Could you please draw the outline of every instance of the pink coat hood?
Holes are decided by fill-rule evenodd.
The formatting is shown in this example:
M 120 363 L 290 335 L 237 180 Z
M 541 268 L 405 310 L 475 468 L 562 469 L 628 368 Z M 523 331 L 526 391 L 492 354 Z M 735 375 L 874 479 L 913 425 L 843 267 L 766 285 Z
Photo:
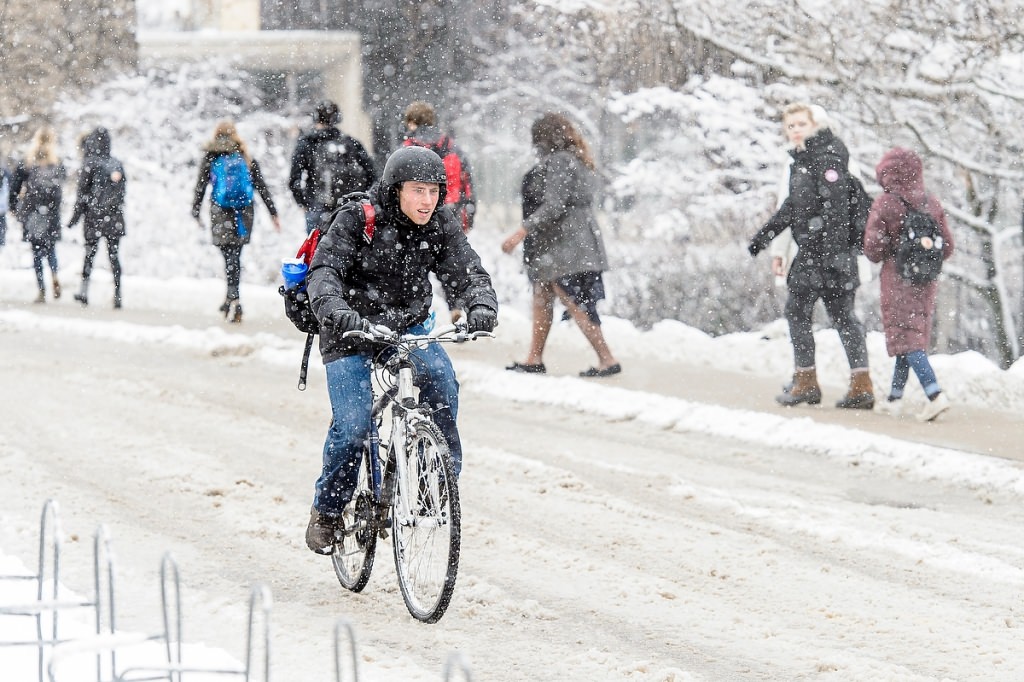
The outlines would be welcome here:
M 919 205 L 923 202 L 925 194 L 923 175 L 923 165 L 919 156 L 910 149 L 896 147 L 886 152 L 876 167 L 876 179 L 884 190 L 901 196 L 912 204 Z

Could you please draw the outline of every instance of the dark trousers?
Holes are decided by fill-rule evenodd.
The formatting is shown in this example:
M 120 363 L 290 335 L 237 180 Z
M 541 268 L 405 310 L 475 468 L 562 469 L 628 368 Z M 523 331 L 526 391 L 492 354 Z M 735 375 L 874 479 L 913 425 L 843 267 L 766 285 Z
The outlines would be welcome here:
M 121 273 L 121 265 L 119 259 L 119 243 L 120 237 L 106 237 L 108 255 L 114 283 L 115 291 L 120 291 Z M 86 281 L 90 279 L 94 263 L 99 247 L 99 237 L 85 242 L 85 255 L 82 273 L 82 278 Z
M 240 281 L 242 245 L 238 244 L 231 245 L 223 245 L 219 247 L 225 260 L 225 269 L 227 284 L 227 293 L 226 298 L 229 300 L 238 300 L 240 297 L 239 291 Z
M 32 243 L 33 268 L 35 273 L 38 290 L 42 292 L 45 288 L 44 281 L 44 259 L 47 263 L 54 278 L 56 278 L 58 271 L 58 265 L 55 244 L 51 242 L 42 244 Z
M 785 308 L 785 316 L 789 324 L 791 341 L 793 346 L 795 368 L 807 368 L 815 366 L 815 343 L 812 324 L 814 306 L 817 300 L 821 299 L 830 318 L 839 335 L 851 369 L 864 368 L 868 367 L 868 362 L 864 327 L 854 314 L 855 290 L 833 289 L 818 290 L 812 289 L 798 290 L 790 289 Z

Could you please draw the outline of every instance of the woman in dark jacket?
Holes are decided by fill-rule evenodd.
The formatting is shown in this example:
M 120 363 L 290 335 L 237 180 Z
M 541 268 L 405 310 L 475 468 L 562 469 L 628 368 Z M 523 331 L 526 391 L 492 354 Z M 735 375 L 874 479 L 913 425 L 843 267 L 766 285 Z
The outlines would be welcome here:
M 932 216 L 940 227 L 943 240 L 942 250 L 943 260 L 948 259 L 954 252 L 953 239 L 940 201 L 924 189 L 922 160 L 911 150 L 896 147 L 885 154 L 876 168 L 877 179 L 884 191 L 873 203 L 869 214 L 864 243 L 865 254 L 871 261 L 882 263 L 880 278 L 880 304 L 888 354 L 896 358 L 890 395 L 887 402 L 879 406 L 882 411 L 896 413 L 912 368 L 929 400 L 918 416 L 922 421 L 931 421 L 949 407 L 949 402 L 938 383 L 927 356 L 930 340 L 938 280 L 917 285 L 901 278 L 897 271 L 895 255 L 907 209 L 903 201 Z
M 83 165 L 79 174 L 76 199 L 74 211 L 67 225 L 68 229 L 72 228 L 80 218 L 84 219 L 83 231 L 85 244 L 85 253 L 80 292 L 73 297 L 83 305 L 88 305 L 88 288 L 94 261 L 101 237 L 106 240 L 114 288 L 113 308 L 121 308 L 121 266 L 119 258 L 119 242 L 125 233 L 124 210 L 125 187 L 127 181 L 122 164 L 110 155 L 111 145 L 110 133 L 100 126 L 81 139 L 80 145 L 83 157 Z
M 529 352 L 524 362 L 515 362 L 506 369 L 529 373 L 544 373 L 543 353 L 552 324 L 555 297 L 559 298 L 594 350 L 598 359 L 597 365 L 581 372 L 583 377 L 603 377 L 618 374 L 622 368 L 605 342 L 596 303 L 604 298 L 602 272 L 608 268 L 605 246 L 594 212 L 595 167 L 587 143 L 570 120 L 561 114 L 547 113 L 534 122 L 531 132 L 532 142 L 540 157 L 540 163 L 527 173 L 523 181 L 523 226 L 503 241 L 502 250 L 510 254 L 521 242 L 528 278 L 533 284 L 533 327 Z
M 26 158 L 16 169 L 10 188 L 11 208 L 23 224 L 23 240 L 31 244 L 38 292 L 36 303 L 45 303 L 45 287 L 42 261 L 47 260 L 52 276 L 53 299 L 61 296 L 56 249 L 56 242 L 60 240 L 61 232 L 60 214 L 63 190 L 62 185 L 66 177 L 66 171 L 57 154 L 56 147 L 56 134 L 48 125 L 36 130 Z
M 789 292 L 785 310 L 793 346 L 795 371 L 792 384 L 775 400 L 783 405 L 816 404 L 822 400 L 815 367 L 815 345 L 812 323 L 814 305 L 820 297 L 839 334 L 851 371 L 849 391 L 835 406 L 842 408 L 871 409 L 874 404 L 873 389 L 869 373 L 865 329 L 854 313 L 854 299 L 859 280 L 856 259 L 863 237 L 861 216 L 866 209 L 866 198 L 859 184 L 849 173 L 849 154 L 844 144 L 828 128 L 816 126 L 809 104 L 796 103 L 786 107 L 782 122 L 787 131 L 798 130 L 805 132 L 794 143 L 788 195 L 782 206 L 751 240 L 748 251 L 755 256 L 783 231 L 789 228 L 798 248 L 787 281 Z
M 206 144 L 193 197 L 192 215 L 202 228 L 200 213 L 207 186 L 213 184 L 214 188 L 211 196 L 210 219 L 213 244 L 220 249 L 224 258 L 227 283 L 227 296 L 220 310 L 229 321 L 237 323 L 242 321 L 242 310 L 239 291 L 242 247 L 250 242 L 254 219 L 254 202 L 251 195 L 252 190 L 259 194 L 272 218 L 276 232 L 281 230 L 277 211 L 257 161 L 251 158 L 233 122 L 225 120 L 218 123 L 211 141 Z M 218 179 L 213 171 L 219 160 L 237 153 L 244 161 L 249 173 L 248 180 L 251 185 L 247 204 L 239 207 L 223 206 L 217 204 Z

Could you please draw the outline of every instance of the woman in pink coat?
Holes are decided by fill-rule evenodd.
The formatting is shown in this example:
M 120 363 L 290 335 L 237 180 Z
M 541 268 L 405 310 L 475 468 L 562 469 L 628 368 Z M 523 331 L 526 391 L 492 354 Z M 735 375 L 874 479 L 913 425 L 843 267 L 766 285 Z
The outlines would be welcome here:
M 884 192 L 874 200 L 868 218 L 864 240 L 864 253 L 871 261 L 882 263 L 880 278 L 880 304 L 888 354 L 896 359 L 890 395 L 887 402 L 878 406 L 883 411 L 897 414 L 911 368 L 915 372 L 929 401 L 918 416 L 921 421 L 931 421 L 949 407 L 949 402 L 939 385 L 927 356 L 930 340 L 938 281 L 915 285 L 901 278 L 897 271 L 895 256 L 906 208 L 901 198 L 917 209 L 930 214 L 939 224 L 943 239 L 943 260 L 947 259 L 953 254 L 954 244 L 942 206 L 937 198 L 925 191 L 921 159 L 911 150 L 896 147 L 887 152 L 876 167 L 876 177 Z

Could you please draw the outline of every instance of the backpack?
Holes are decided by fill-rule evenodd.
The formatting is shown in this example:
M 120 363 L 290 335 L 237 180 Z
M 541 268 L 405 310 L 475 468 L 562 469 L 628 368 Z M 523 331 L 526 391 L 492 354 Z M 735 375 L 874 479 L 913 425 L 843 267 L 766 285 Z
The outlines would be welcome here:
M 366 188 L 368 179 L 363 168 L 359 164 L 355 155 L 351 153 L 351 141 L 344 138 L 320 141 L 313 149 L 313 186 L 312 199 L 313 205 L 333 209 L 341 204 L 348 195 Z
M 245 208 L 253 203 L 254 191 L 251 172 L 246 160 L 239 151 L 218 156 L 211 162 L 210 171 L 212 190 L 211 198 L 214 203 L 222 208 L 237 209 Z
M 124 203 L 126 182 L 122 163 L 111 157 L 91 158 L 89 162 L 92 170 L 92 180 L 88 202 L 88 207 L 91 212 L 101 215 L 111 215 L 121 212 Z
M 445 205 L 454 205 L 456 213 L 462 224 L 463 231 L 467 232 L 472 228 L 474 213 L 469 208 L 474 202 L 471 174 L 464 164 L 458 153 L 454 150 L 451 138 L 443 134 L 435 143 L 425 143 L 413 137 L 407 138 L 405 142 L 406 146 L 412 145 L 421 146 L 432 150 L 441 158 L 445 168 L 447 181 L 446 188 Z
M 55 206 L 61 196 L 63 177 L 63 167 L 57 164 L 32 167 L 27 178 L 26 187 L 26 196 L 31 194 L 36 205 L 46 204 Z
M 319 324 L 312 310 L 304 278 L 301 283 L 289 288 L 281 286 L 278 291 L 284 300 L 285 315 L 299 331 L 307 334 L 300 370 L 298 389 L 305 390 L 309 356 L 311 351 L 314 336 L 319 333 Z M 376 212 L 366 192 L 355 192 L 344 197 L 342 207 L 358 202 L 361 206 L 364 219 L 363 235 L 368 243 L 372 241 L 375 230 Z M 307 272 L 323 231 L 317 227 L 312 230 L 299 247 L 295 257 L 307 266 Z
M 907 209 L 903 219 L 899 241 L 896 248 L 895 260 L 898 276 L 914 285 L 925 284 L 936 280 L 941 270 L 943 262 L 943 239 L 940 226 L 933 216 L 915 208 L 901 196 L 897 196 Z

